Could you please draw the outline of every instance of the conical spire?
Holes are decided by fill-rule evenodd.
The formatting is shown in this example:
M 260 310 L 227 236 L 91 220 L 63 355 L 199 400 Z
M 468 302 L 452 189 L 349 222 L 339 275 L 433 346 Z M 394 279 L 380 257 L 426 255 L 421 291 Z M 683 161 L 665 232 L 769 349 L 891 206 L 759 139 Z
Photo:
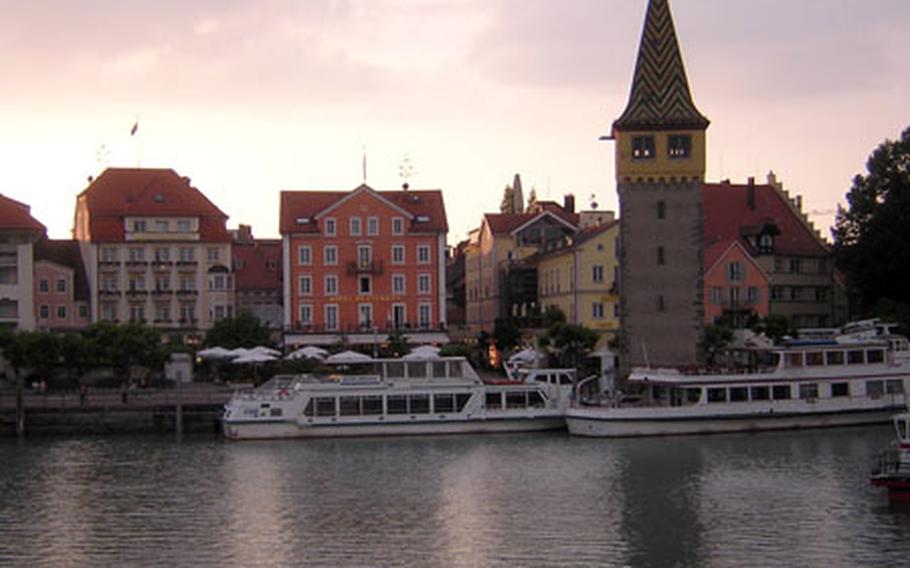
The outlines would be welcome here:
M 668 0 L 649 0 L 629 101 L 626 109 L 614 123 L 614 129 L 623 130 L 706 129 L 709 123 L 708 119 L 698 111 L 692 99 L 684 66 L 678 43 Z
M 518 213 L 524 212 L 524 202 L 523 193 L 520 175 L 516 173 L 514 178 L 512 187 L 513 189 L 513 212 Z

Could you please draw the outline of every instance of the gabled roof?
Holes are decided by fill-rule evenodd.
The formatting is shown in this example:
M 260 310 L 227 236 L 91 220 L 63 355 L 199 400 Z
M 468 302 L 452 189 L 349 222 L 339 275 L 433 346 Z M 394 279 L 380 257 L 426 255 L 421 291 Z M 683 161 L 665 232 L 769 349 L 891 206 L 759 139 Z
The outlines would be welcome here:
M 46 232 L 45 226 L 31 216 L 29 206 L 0 194 L 0 230 L 9 231 L 23 231 L 42 234 Z
M 767 280 L 767 276 L 762 268 L 755 259 L 739 240 L 731 240 L 717 242 L 705 247 L 704 256 L 705 275 L 711 273 L 720 262 L 730 254 L 733 249 L 737 249 L 741 250 L 744 256 L 763 277 Z
M 319 233 L 317 221 L 348 200 L 361 193 L 368 192 L 386 205 L 398 211 L 411 221 L 411 230 L 421 232 L 446 232 L 448 228 L 442 192 L 438 190 L 375 191 L 364 184 L 351 191 L 282 191 L 280 197 L 280 233 Z
M 234 261 L 241 260 L 241 264 L 236 261 L 233 272 L 236 292 L 253 291 L 273 291 L 280 292 L 282 285 L 282 241 L 278 239 L 257 239 L 252 242 L 234 242 L 231 248 Z
M 541 219 L 548 217 L 553 219 L 567 228 L 577 232 L 577 222 L 572 222 L 567 220 L 562 216 L 557 214 L 549 210 L 545 209 L 540 212 L 532 216 L 523 223 L 512 229 L 511 233 L 515 234 L 527 227 L 537 222 Z
M 512 233 L 544 216 L 548 216 L 575 230 L 579 222 L 579 215 L 566 212 L 563 208 L 554 202 L 539 202 L 540 209 L 535 212 L 525 213 L 488 213 L 484 215 L 484 221 L 490 228 L 491 233 L 495 235 Z
M 89 301 L 89 295 L 88 280 L 77 240 L 53 240 L 44 238 L 36 242 L 33 249 L 33 257 L 35 262 L 44 261 L 50 262 L 73 270 L 74 280 L 74 299 L 78 301 Z
M 706 250 L 715 244 L 738 239 L 751 255 L 757 253 L 745 237 L 758 234 L 765 227 L 775 229 L 774 244 L 774 254 L 801 256 L 814 256 L 827 254 L 828 247 L 821 237 L 810 228 L 807 221 L 794 207 L 780 190 L 772 185 L 753 185 L 753 199 L 749 198 L 749 185 L 737 185 L 726 183 L 703 185 L 704 239 Z M 705 265 L 709 266 L 706 258 Z
M 706 129 L 709 124 L 708 119 L 699 112 L 692 99 L 688 81 L 676 34 L 668 0 L 650 0 L 643 30 L 629 99 L 626 109 L 613 125 L 616 130 Z
M 579 231 L 573 235 L 571 244 L 557 248 L 541 252 L 536 258 L 543 259 L 557 256 L 564 253 L 575 251 L 582 245 L 618 226 L 620 220 L 616 220 L 587 227 Z
M 202 241 L 214 242 L 231 240 L 225 224 L 228 217 L 191 184 L 189 179 L 180 176 L 172 169 L 128 168 L 108 168 L 78 196 L 78 200 L 84 203 L 88 212 L 91 238 L 93 242 L 123 241 L 124 235 L 124 218 L 133 216 L 196 217 L 200 219 L 200 236 Z

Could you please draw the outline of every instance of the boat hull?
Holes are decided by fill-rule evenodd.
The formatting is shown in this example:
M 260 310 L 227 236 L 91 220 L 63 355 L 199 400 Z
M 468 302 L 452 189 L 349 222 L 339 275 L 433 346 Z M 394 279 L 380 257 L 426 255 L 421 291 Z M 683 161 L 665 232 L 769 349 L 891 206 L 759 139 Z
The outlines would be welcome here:
M 889 500 L 893 502 L 910 503 L 910 474 L 898 474 L 894 475 L 884 475 L 874 476 L 871 481 L 873 486 L 887 488 Z
M 869 408 L 850 410 L 830 410 L 781 412 L 769 410 L 716 412 L 712 414 L 692 412 L 685 408 L 574 408 L 567 411 L 566 421 L 569 432 L 574 435 L 592 437 L 640 437 L 709 434 L 812 428 L 839 427 L 884 423 L 889 421 L 894 412 L 903 409 L 903 404 L 879 408 Z
M 305 438 L 327 438 L 436 435 L 477 434 L 533 432 L 565 430 L 566 425 L 563 415 L 529 417 L 510 417 L 456 420 L 446 419 L 435 419 L 415 421 L 407 421 L 311 423 L 300 424 L 292 421 L 277 421 L 223 422 L 223 432 L 226 438 L 233 440 L 251 440 Z

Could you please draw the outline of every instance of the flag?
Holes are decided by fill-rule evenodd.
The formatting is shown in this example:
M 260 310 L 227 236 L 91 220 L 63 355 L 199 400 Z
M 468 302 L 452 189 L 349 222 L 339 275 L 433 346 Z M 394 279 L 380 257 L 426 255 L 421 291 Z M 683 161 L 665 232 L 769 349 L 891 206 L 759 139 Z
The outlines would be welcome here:
M 133 136 L 135 136 L 137 132 L 138 128 L 138 121 L 136 121 L 132 127 L 130 131 L 130 135 Z

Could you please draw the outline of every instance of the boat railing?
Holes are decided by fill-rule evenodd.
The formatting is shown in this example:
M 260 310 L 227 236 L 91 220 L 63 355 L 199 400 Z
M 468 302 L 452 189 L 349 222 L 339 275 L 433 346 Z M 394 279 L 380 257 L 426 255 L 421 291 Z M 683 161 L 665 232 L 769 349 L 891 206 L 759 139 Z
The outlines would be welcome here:
M 910 463 L 902 458 L 902 452 L 896 449 L 890 449 L 880 453 L 876 463 L 873 467 L 872 472 L 872 476 L 880 476 L 903 475 L 910 477 Z

